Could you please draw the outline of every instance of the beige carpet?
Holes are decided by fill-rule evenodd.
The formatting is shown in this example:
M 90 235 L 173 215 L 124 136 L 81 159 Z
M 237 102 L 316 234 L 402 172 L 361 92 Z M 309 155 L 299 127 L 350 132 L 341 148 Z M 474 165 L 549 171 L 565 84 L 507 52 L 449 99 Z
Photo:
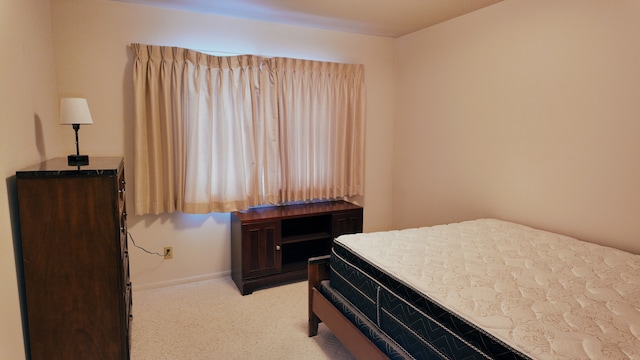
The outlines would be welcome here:
M 159 289 L 141 291 L 133 293 L 132 360 L 193 359 L 354 359 L 322 323 L 317 337 L 308 338 L 307 333 L 307 282 L 301 282 L 255 291 L 252 295 L 242 296 L 231 279 L 227 277 L 208 281 Z

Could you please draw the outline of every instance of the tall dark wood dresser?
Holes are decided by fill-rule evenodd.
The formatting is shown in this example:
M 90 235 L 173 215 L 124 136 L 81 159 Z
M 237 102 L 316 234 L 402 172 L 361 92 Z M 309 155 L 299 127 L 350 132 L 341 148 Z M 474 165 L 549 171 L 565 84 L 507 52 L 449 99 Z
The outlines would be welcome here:
M 31 359 L 129 359 L 132 297 L 129 275 L 125 197 L 124 160 L 120 157 L 91 157 L 89 166 L 67 166 L 67 158 L 56 158 L 16 172 L 27 315 Z

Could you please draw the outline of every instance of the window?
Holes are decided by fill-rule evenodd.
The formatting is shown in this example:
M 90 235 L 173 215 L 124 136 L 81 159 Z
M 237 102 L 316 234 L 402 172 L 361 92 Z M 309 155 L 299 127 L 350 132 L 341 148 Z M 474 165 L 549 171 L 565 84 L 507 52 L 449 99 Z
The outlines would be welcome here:
M 226 212 L 266 204 L 308 201 L 363 195 L 365 95 L 364 66 L 285 58 L 265 58 L 248 55 L 218 57 L 187 49 L 133 44 L 134 64 L 135 135 L 135 206 L 137 214 L 181 211 L 188 213 Z

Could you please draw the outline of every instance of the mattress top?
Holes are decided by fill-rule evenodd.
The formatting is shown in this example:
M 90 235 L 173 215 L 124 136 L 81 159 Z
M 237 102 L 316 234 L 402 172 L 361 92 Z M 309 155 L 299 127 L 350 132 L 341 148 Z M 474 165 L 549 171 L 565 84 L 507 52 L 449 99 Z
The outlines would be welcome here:
M 335 240 L 412 288 L 525 354 L 537 359 L 640 359 L 640 256 L 561 235 L 495 219 L 481 219 L 452 224 L 385 232 L 344 235 Z

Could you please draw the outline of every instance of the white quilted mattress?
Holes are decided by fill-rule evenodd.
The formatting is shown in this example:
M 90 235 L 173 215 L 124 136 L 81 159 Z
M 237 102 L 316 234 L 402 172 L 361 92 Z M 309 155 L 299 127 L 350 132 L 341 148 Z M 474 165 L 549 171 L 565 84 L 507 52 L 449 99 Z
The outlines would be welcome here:
M 490 333 L 516 349 L 536 359 L 640 359 L 640 256 L 618 250 L 581 241 L 565 236 L 495 219 L 482 219 L 453 224 L 376 233 L 345 235 L 336 240 L 403 282 Z

